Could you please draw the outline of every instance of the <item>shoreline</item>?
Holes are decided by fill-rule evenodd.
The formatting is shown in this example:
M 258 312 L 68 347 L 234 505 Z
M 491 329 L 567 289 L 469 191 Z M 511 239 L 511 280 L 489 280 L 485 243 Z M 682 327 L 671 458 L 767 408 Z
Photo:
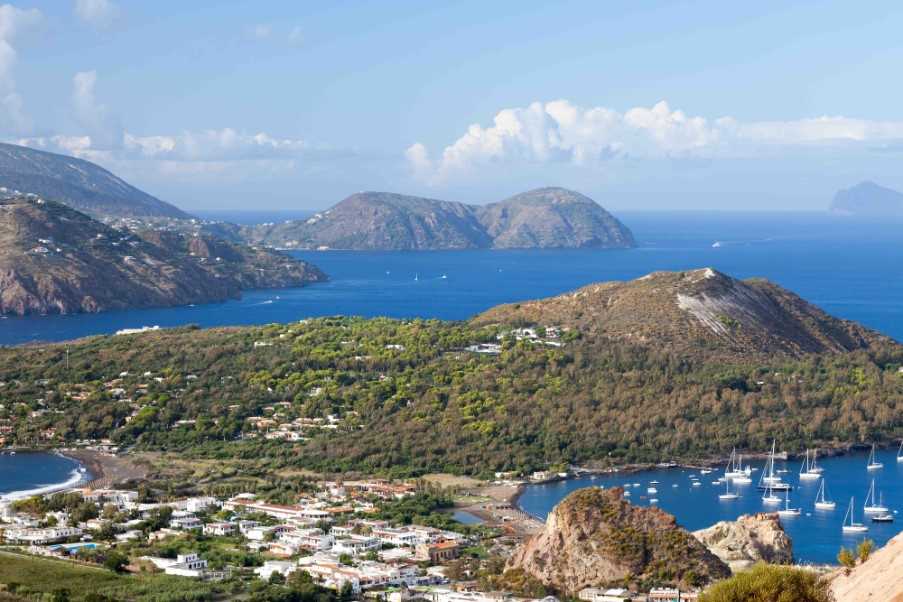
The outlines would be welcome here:
M 72 457 L 61 450 L 33 450 L 19 449 L 15 452 L 24 454 L 37 453 L 52 454 L 74 462 L 76 466 L 69 474 L 69 478 L 64 481 L 55 483 L 37 484 L 27 489 L 19 489 L 0 494 L 0 502 L 9 503 L 35 496 L 49 495 L 72 489 L 90 483 L 94 475 L 79 459 Z

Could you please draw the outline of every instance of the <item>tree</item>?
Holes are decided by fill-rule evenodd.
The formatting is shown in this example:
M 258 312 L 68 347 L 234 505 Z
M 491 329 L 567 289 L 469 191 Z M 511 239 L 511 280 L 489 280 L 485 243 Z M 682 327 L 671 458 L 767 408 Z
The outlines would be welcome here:
M 827 583 L 813 572 L 785 566 L 768 565 L 759 563 L 750 570 L 739 573 L 730 578 L 717 583 L 699 597 L 699 602 L 747 602 L 751 601 L 774 602 L 790 601 L 795 602 L 831 602 L 831 595 Z
M 352 557 L 348 554 L 344 553 L 339 555 L 339 562 L 344 565 L 349 566 L 351 566 L 353 563 Z
M 129 560 L 127 556 L 114 550 L 107 553 L 103 563 L 104 567 L 113 572 L 121 572 L 128 563 Z
M 868 560 L 874 548 L 874 542 L 870 539 L 865 539 L 858 545 L 857 550 L 857 554 L 860 562 L 864 562 Z
M 286 580 L 284 575 L 277 571 L 273 571 L 270 576 L 269 581 L 270 584 L 278 585 L 285 584 Z

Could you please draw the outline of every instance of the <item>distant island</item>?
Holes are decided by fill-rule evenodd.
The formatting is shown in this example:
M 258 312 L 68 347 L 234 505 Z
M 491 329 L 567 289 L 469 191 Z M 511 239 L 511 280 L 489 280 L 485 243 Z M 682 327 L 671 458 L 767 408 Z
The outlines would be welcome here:
M 239 228 L 235 230 L 235 235 L 248 242 L 284 248 L 369 250 L 399 250 L 547 248 L 629 248 L 637 245 L 629 229 L 589 197 L 567 189 L 550 187 L 525 192 L 502 201 L 481 206 L 384 192 L 363 192 L 352 195 L 334 206 L 307 219 Z
M 837 191 L 829 209 L 836 214 L 866 217 L 903 217 L 903 193 L 889 188 L 884 187 L 870 181 L 864 181 L 850 188 Z

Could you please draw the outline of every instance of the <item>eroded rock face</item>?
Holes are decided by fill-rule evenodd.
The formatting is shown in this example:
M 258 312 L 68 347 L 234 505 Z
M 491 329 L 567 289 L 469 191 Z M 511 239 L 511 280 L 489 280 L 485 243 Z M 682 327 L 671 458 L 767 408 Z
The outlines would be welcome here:
M 655 507 L 640 508 L 623 500 L 621 488 L 608 489 L 588 488 L 573 492 L 558 504 L 549 515 L 544 529 L 521 545 L 509 560 L 507 569 L 520 569 L 558 592 L 573 595 L 583 588 L 625 583 L 688 585 L 702 584 L 730 575 L 729 568 L 688 532 L 677 525 L 673 516 Z
M 754 515 L 743 515 L 735 521 L 721 521 L 708 528 L 693 532 L 694 536 L 714 554 L 729 566 L 734 573 L 747 569 L 757 562 L 762 561 L 774 564 L 793 564 L 792 542 L 782 527 L 776 513 L 759 513 Z

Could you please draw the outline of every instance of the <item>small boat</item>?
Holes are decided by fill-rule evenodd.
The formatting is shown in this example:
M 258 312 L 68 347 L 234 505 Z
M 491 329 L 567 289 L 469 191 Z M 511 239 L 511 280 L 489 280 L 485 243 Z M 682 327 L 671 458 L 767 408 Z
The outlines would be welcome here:
M 875 479 L 872 479 L 870 487 L 865 499 L 863 511 L 867 514 L 882 514 L 888 512 L 888 508 L 883 505 L 883 494 L 879 493 L 879 497 L 876 497 L 875 486 Z
M 901 443 L 896 456 L 896 460 L 898 463 L 903 462 L 903 440 L 901 440 Z
M 447 279 L 447 275 L 444 274 L 440 276 L 440 279 Z
M 769 488 L 767 488 L 762 498 L 763 503 L 768 504 L 773 504 L 780 503 L 780 498 L 774 495 L 773 491 Z
M 640 483 L 639 483 L 636 482 L 631 485 L 634 487 L 639 487 L 641 486 Z
M 657 493 L 657 489 L 654 487 L 648 487 L 647 489 L 647 493 L 652 494 L 653 494 Z
M 701 486 L 701 482 L 697 481 L 693 481 L 692 483 L 692 487 L 699 487 Z
M 674 483 L 676 484 L 672 484 L 672 488 L 677 488 L 678 486 L 678 484 Z
M 820 486 L 819 491 L 816 497 L 815 506 L 816 510 L 834 510 L 836 506 L 836 502 L 827 500 L 825 496 L 825 480 L 822 480 Z
M 736 485 L 747 485 L 752 483 L 752 479 L 746 475 L 741 477 L 735 477 L 731 479 Z
M 801 510 L 798 508 L 791 508 L 789 502 L 789 490 L 785 494 L 785 507 L 778 510 L 778 515 L 782 517 L 793 517 L 801 515 Z
M 812 459 L 809 468 L 809 472 L 821 474 L 825 471 L 822 467 L 817 465 L 817 449 L 813 449 Z
M 722 245 L 723 244 L 719 241 L 715 241 L 711 246 L 713 248 L 720 248 Z
M 631 497 L 631 493 L 628 491 L 624 491 L 623 496 L 624 497 Z
M 656 485 L 659 484 L 659 481 L 655 480 L 650 481 L 651 486 L 652 485 Z
M 878 514 L 871 517 L 871 521 L 877 523 L 890 523 L 894 522 L 894 516 L 889 513 L 884 513 L 882 514 Z
M 855 506 L 853 497 L 851 497 L 849 506 L 845 515 L 842 528 L 842 532 L 847 533 L 859 533 L 868 531 L 868 527 L 860 523 L 855 523 L 854 518 Z
M 725 501 L 736 500 L 739 496 L 735 493 L 730 491 L 730 479 L 724 479 L 725 484 L 726 486 L 725 493 L 719 495 L 719 499 Z
M 654 504 L 659 502 L 658 498 L 650 498 L 649 501 L 650 504 Z
M 883 463 L 877 460 L 876 453 L 876 447 L 874 443 L 873 443 L 867 466 L 867 470 L 875 470 L 883 468 Z
M 814 471 L 812 469 L 812 465 L 810 462 L 809 450 L 807 448 L 804 462 L 801 465 L 799 476 L 801 481 L 810 480 L 818 480 L 821 476 L 820 472 Z
M 700 474 L 709 474 L 713 471 L 709 469 L 701 469 L 700 472 Z

